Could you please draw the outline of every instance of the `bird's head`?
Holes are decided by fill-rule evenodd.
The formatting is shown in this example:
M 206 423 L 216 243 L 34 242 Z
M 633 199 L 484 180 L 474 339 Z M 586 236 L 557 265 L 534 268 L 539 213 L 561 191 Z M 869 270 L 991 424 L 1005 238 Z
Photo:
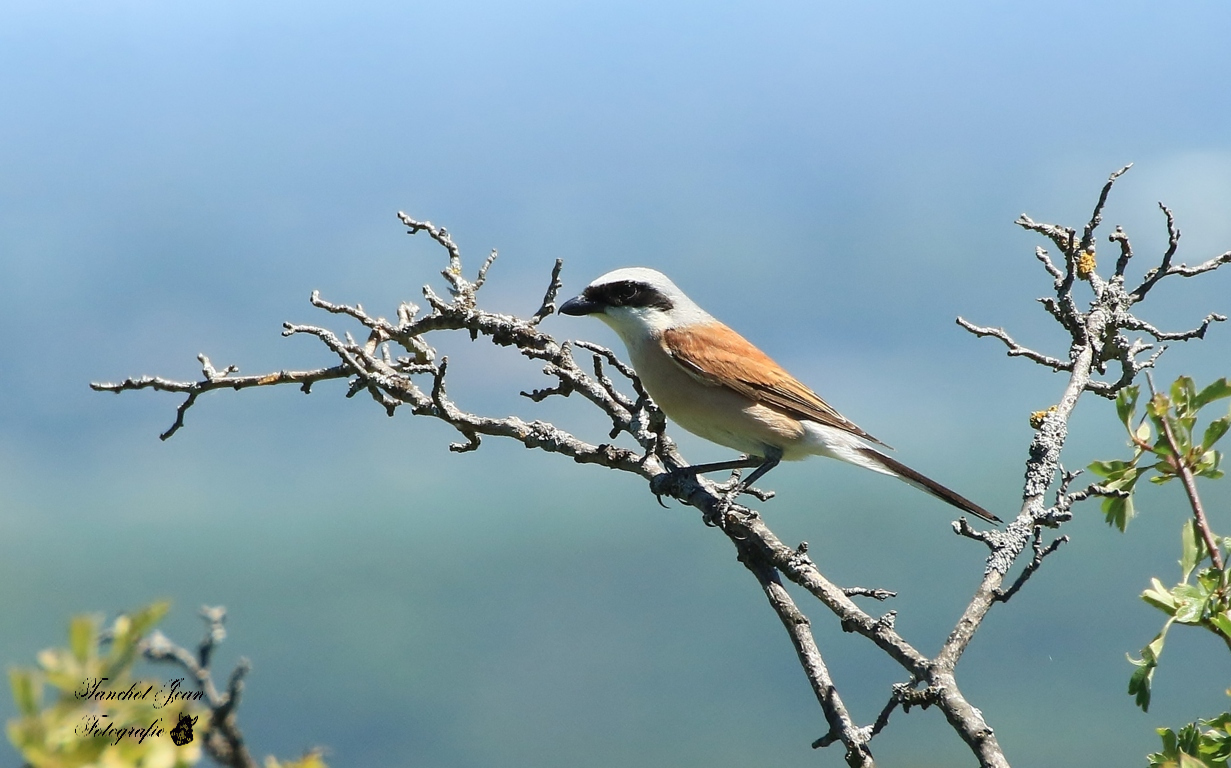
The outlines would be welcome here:
M 562 315 L 594 315 L 612 327 L 626 343 L 637 342 L 671 328 L 679 328 L 698 323 L 713 322 L 713 318 L 698 306 L 669 279 L 657 270 L 640 267 L 617 269 L 598 278 L 588 285 L 580 295 L 564 303 L 559 310 Z

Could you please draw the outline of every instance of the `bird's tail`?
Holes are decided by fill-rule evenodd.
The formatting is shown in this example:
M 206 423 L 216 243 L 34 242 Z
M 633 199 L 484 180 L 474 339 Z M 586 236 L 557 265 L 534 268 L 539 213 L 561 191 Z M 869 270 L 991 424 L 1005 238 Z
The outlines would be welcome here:
M 999 518 L 962 496 L 888 456 L 870 447 L 862 445 L 855 449 L 858 454 L 867 461 L 880 466 L 874 468 L 897 477 L 905 482 L 930 494 L 960 509 L 993 523 L 1002 523 Z

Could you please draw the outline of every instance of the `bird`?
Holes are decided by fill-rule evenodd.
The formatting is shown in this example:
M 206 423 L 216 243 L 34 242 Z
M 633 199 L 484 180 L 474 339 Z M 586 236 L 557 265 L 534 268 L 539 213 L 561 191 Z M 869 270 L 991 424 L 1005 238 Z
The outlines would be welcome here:
M 687 467 L 693 473 L 756 467 L 736 489 L 740 493 L 781 461 L 800 460 L 815 455 L 833 458 L 899 479 L 951 505 L 995 524 L 1002 520 L 980 506 L 882 452 L 891 448 L 846 418 L 757 347 L 700 307 L 660 271 L 643 267 L 626 267 L 603 274 L 558 309 L 563 316 L 594 316 L 612 328 L 626 346 L 631 362 L 647 393 L 672 421 L 691 433 L 746 455 L 739 460 Z

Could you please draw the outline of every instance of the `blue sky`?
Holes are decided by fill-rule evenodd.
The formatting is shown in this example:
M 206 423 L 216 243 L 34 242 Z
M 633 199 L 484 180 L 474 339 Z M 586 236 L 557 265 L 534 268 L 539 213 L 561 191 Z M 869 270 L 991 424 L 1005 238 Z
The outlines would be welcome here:
M 0 611 L 0 661 L 22 664 L 62 637 L 67 616 L 173 598 L 170 633 L 195 641 L 197 604 L 224 603 L 233 613 L 224 662 L 245 654 L 255 663 L 242 718 L 256 752 L 289 755 L 323 742 L 338 766 L 842 765 L 840 754 L 810 751 L 823 723 L 781 630 L 727 544 L 684 509 L 661 510 L 636 481 L 489 440 L 478 454 L 451 456 L 448 430 L 343 398 L 337 386 L 205 397 L 176 438 L 159 443 L 177 402 L 166 396 L 93 394 L 86 382 L 146 373 L 193 378 L 199 351 L 251 373 L 326 361 L 310 340 L 280 338 L 282 321 L 325 321 L 305 301 L 312 290 L 389 314 L 442 267 L 438 250 L 403 233 L 396 210 L 448 226 L 475 267 L 491 247 L 502 253 L 485 291 L 494 309 L 531 313 L 557 257 L 569 292 L 618 265 L 656 266 L 920 469 L 993 509 L 1014 508 L 1030 433 L 1025 415 L 1057 398 L 1062 381 L 961 332 L 953 316 L 1009 328 L 1020 340 L 1062 355 L 1061 339 L 1034 302 L 1049 286 L 1016 215 L 1080 226 L 1108 172 L 1134 161 L 1108 207 L 1107 226 L 1125 225 L 1145 268 L 1166 244 L 1159 199 L 1178 214 L 1184 260 L 1198 262 L 1231 248 L 1231 155 L 1225 3 L 941 3 L 303 3 L 9 2 L 0 7 L 0 328 Z M 1179 492 L 1148 490 L 1128 536 L 1110 533 L 1090 507 L 1071 526 L 1072 541 L 1020 596 L 989 619 L 958 672 L 1016 764 L 1133 764 L 1156 744 L 1152 728 L 1222 711 L 1229 661 L 1210 641 L 1180 633 L 1169 641 L 1152 713 L 1142 716 L 1123 693 L 1134 654 L 1161 622 L 1136 596 L 1154 574 L 1173 579 Z M 976 583 L 980 551 L 948 532 L 948 510 L 902 485 L 819 460 L 775 470 L 766 517 L 785 540 L 806 540 L 837 582 L 900 589 L 899 626 L 923 649 L 937 648 Z M 527 404 L 516 391 L 540 385 L 535 365 L 460 339 L 446 339 L 458 401 L 477 411 L 552 417 L 580 431 L 603 429 L 580 403 Z M 858 719 L 871 721 L 898 675 L 876 655 L 810 609 L 829 662 Z M 911 712 L 874 744 L 886 765 L 973 765 L 936 712 Z M 1171 329 L 1231 308 L 1231 276 L 1162 286 L 1142 314 Z M 1082 401 L 1064 462 L 1071 467 L 1123 453 L 1108 403 Z M 1159 377 L 1228 375 L 1231 329 L 1216 328 L 1205 343 L 1168 352 Z M 617 343 L 597 322 L 551 317 L 549 333 Z M 726 453 L 681 436 L 690 457 L 710 461 Z M 1206 490 L 1217 521 L 1231 494 L 1214 484 Z

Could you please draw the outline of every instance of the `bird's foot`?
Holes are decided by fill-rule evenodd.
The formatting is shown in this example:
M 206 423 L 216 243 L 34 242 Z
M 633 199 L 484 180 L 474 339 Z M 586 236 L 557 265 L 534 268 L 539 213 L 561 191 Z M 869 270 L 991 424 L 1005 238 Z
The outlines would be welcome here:
M 739 496 L 746 493 L 763 501 L 773 497 L 774 493 L 770 491 L 764 491 L 747 485 L 746 481 L 742 481 L 737 471 L 730 480 L 717 486 L 718 494 L 718 501 L 711 510 L 707 511 L 703 519 L 708 526 L 726 529 L 730 513 L 738 507 L 742 512 L 750 512 L 746 508 L 739 507 L 737 501 Z
M 745 494 L 752 496 L 760 501 L 767 501 L 776 495 L 774 491 L 762 490 L 751 485 L 749 480 L 741 480 L 741 474 L 739 470 L 735 470 L 728 481 L 717 486 L 719 490 L 729 502 L 733 503 L 740 495 Z
M 717 527 L 725 530 L 729 514 L 734 504 L 732 495 L 724 493 L 719 496 L 719 500 L 713 507 L 706 510 L 703 514 L 703 523 L 709 527 Z
M 671 497 L 678 497 L 681 493 L 681 485 L 687 480 L 697 480 L 697 475 L 693 467 L 683 467 L 666 471 L 655 476 L 650 481 L 650 490 L 655 496 L 661 506 L 666 507 L 662 500 L 664 496 Z

